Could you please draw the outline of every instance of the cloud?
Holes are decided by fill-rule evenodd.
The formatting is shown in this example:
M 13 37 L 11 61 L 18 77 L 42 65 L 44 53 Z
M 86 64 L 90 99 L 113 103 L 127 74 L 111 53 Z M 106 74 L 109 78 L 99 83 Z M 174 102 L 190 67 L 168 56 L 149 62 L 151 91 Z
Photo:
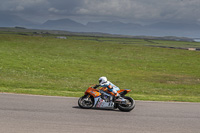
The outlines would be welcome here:
M 17 11 L 23 11 L 24 9 L 24 7 L 20 5 L 19 5 L 14 9 Z
M 200 1 L 198 0 L 166 0 L 164 1 L 156 0 L 108 0 L 84 0 L 82 7 L 78 8 L 76 11 L 77 14 L 87 15 L 100 16 L 114 16 L 123 18 L 127 18 L 143 20 L 154 20 L 152 19 L 159 20 L 164 20 L 171 19 L 178 20 L 185 19 L 183 20 L 190 19 L 197 19 L 198 15 L 199 13 L 200 15 L 200 8 L 197 6 L 200 5 Z
M 32 18 L 40 16 L 41 18 L 44 17 L 47 19 L 59 17 L 73 17 L 73 16 L 81 18 L 88 18 L 96 20 L 103 19 L 124 19 L 124 20 L 149 22 L 158 21 L 181 21 L 190 22 L 194 21 L 199 22 L 200 7 L 199 9 L 200 1 L 198 0 L 166 0 L 162 1 L 158 0 L 61 0 L 57 1 L 53 0 L 0 0 L 1 3 L 0 7 L 0 11 L 5 11 L 23 16 L 31 16 Z
M 48 0 L 8 0 L 10 1 L 6 0 L 1 0 L 0 10 L 4 11 L 8 11 L 12 12 L 13 10 L 13 12 L 18 11 L 22 11 L 20 12 L 24 11 L 25 12 L 30 9 L 33 10 L 37 11 L 37 9 L 44 8 L 46 4 L 47 6 L 48 4 Z
M 58 13 L 60 11 L 57 9 L 52 7 L 48 9 L 49 12 Z

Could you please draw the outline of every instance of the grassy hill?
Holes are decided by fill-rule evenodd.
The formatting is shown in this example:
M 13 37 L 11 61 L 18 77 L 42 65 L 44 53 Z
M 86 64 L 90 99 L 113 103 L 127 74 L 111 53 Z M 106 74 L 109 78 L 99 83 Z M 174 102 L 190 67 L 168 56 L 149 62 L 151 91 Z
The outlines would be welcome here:
M 76 36 L 67 36 L 67 39 L 57 39 L 55 35 L 48 35 L 44 36 L 34 35 L 19 35 L 15 33 L 11 34 L 9 33 L 1 32 L 0 37 L 0 92 L 8 92 L 45 95 L 72 96 L 82 96 L 84 92 L 90 85 L 98 83 L 98 78 L 101 76 L 107 76 L 108 79 L 122 89 L 131 89 L 132 91 L 129 95 L 138 100 L 184 101 L 195 102 L 200 102 L 200 74 L 199 70 L 200 62 L 200 51 L 191 51 L 180 49 L 176 49 L 156 47 L 151 46 L 173 46 L 186 48 L 187 46 L 200 48 L 200 43 L 191 42 L 171 41 L 152 40 L 124 38 L 98 37 Z

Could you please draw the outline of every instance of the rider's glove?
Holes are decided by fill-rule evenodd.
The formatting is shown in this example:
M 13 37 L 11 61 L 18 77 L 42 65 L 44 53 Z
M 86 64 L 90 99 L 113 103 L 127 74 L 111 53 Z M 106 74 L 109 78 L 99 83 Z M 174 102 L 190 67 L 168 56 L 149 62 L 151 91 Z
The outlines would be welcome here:
M 93 88 L 95 89 L 99 87 L 101 85 L 95 85 Z

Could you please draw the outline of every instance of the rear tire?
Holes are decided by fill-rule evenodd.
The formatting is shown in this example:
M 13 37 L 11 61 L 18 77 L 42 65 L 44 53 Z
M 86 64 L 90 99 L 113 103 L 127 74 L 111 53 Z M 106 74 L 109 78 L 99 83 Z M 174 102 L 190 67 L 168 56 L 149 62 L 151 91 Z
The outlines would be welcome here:
M 127 100 L 128 103 L 126 104 L 118 104 L 118 106 L 119 110 L 123 111 L 128 112 L 134 109 L 135 105 L 135 100 L 130 97 L 124 96 L 123 98 Z
M 78 101 L 78 104 L 80 108 L 89 109 L 93 107 L 94 103 L 94 98 L 93 97 L 88 95 L 83 95 L 85 96 L 80 97 Z

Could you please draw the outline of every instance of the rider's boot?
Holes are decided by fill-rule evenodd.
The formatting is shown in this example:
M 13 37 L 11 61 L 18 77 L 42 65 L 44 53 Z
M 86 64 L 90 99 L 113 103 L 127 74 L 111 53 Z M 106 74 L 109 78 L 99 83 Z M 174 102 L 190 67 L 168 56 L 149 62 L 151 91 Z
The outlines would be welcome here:
M 115 102 L 119 102 L 122 101 L 121 96 L 120 97 L 119 93 L 116 93 L 114 96 L 114 100 Z
M 118 98 L 117 97 L 115 101 L 117 102 L 119 102 L 123 101 L 123 98 L 119 97 Z

